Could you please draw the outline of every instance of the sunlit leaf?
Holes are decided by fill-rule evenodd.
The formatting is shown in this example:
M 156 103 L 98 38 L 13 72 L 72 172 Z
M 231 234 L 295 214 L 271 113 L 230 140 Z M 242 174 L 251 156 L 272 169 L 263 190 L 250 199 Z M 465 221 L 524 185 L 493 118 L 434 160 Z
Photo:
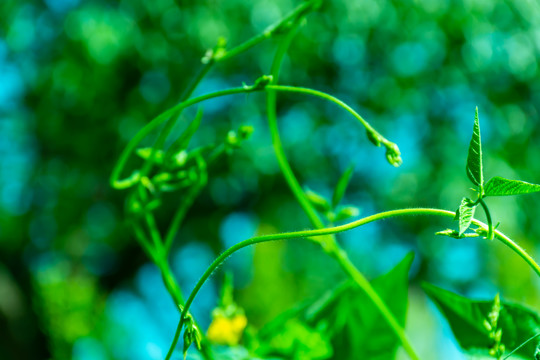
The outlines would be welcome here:
M 474 184 L 481 188 L 483 185 L 483 177 L 482 156 L 481 141 L 479 120 L 478 115 L 478 108 L 476 108 L 474 124 L 473 130 L 473 134 L 471 139 L 469 148 L 467 162 L 466 171 L 469 178 Z
M 486 184 L 484 190 L 484 196 L 504 196 L 524 194 L 538 192 L 540 192 L 540 185 L 529 183 L 523 181 L 515 180 L 511 180 L 496 176 L 490 179 Z
M 461 202 L 460 206 L 456 212 L 455 220 L 458 220 L 459 224 L 459 231 L 458 235 L 461 236 L 469 227 L 472 221 L 476 207 L 470 199 L 464 197 Z
M 489 331 L 485 324 L 493 307 L 493 301 L 484 301 L 472 300 L 426 283 L 422 287 L 426 293 L 437 306 L 448 322 L 458 342 L 464 351 L 471 354 L 482 354 L 486 355 L 493 344 L 489 336 Z M 540 332 L 540 318 L 537 313 L 523 306 L 502 301 L 502 308 L 499 314 L 497 327 L 502 330 L 502 342 L 505 346 L 507 354 Z M 513 358 L 534 359 L 537 341 L 532 341 L 527 343 L 513 354 Z

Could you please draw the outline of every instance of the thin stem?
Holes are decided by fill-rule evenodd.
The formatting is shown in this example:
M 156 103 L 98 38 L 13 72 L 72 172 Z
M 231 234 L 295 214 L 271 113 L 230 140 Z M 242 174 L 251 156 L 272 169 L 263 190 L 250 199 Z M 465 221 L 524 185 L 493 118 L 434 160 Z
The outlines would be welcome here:
M 249 92 L 255 90 L 250 90 L 243 87 L 238 87 L 214 92 L 189 99 L 176 105 L 162 113 L 153 119 L 140 130 L 130 141 L 122 153 L 112 173 L 110 181 L 111 184 L 114 188 L 121 189 L 131 186 L 130 182 L 134 182 L 139 181 L 139 177 L 135 177 L 134 180 L 124 179 L 120 179 L 121 173 L 129 157 L 139 143 L 151 132 L 168 119 L 175 113 L 184 109 L 190 106 L 201 102 L 210 99 L 223 96 Z
M 386 139 L 369 124 L 364 118 L 348 105 L 344 102 L 337 98 L 324 92 L 308 88 L 298 87 L 279 85 L 273 85 L 271 84 L 266 86 L 267 91 L 270 90 L 278 90 L 284 92 L 289 92 L 300 93 L 315 96 L 329 101 L 335 104 L 344 109 L 352 115 L 365 127 L 367 132 L 372 136 L 377 139 L 385 145 L 389 141 Z
M 325 227 L 317 212 L 306 196 L 294 174 L 288 161 L 280 139 L 276 111 L 277 94 L 272 86 L 278 80 L 281 64 L 298 26 L 297 22 L 281 43 L 274 58 L 271 69 L 272 81 L 266 88 L 267 92 L 267 112 L 272 142 L 280 168 L 293 194 L 310 220 L 314 227 L 320 229 Z M 335 259 L 346 273 L 366 294 L 380 312 L 402 344 L 405 350 L 413 360 L 418 358 L 403 329 L 392 313 L 365 277 L 354 265 L 349 259 L 346 252 L 342 251 L 333 234 L 327 236 L 319 242 L 325 252 Z M 309 89 L 299 89 L 295 88 L 294 91 L 302 92 L 312 95 L 318 96 L 335 103 L 354 115 L 366 128 L 368 132 L 376 133 L 379 138 L 381 137 L 362 117 L 346 104 L 332 96 L 321 92 Z M 280 87 L 281 91 L 290 89 L 288 87 Z
M 528 343 L 537 337 L 540 336 L 540 333 L 537 333 L 528 339 L 513 350 L 504 357 L 503 360 L 509 359 L 512 355 Z
M 317 228 L 323 228 L 324 225 L 317 212 L 309 201 L 294 174 L 285 154 L 280 137 L 277 120 L 277 113 L 276 109 L 277 97 L 276 90 L 267 90 L 267 114 L 273 148 L 280 168 L 287 183 L 298 202 L 308 217 L 313 226 Z M 275 84 L 278 79 L 282 60 L 295 34 L 297 28 L 297 24 L 287 35 L 285 39 L 281 41 L 273 61 L 271 68 L 272 81 L 271 84 Z M 268 85 L 266 89 L 271 89 Z
M 481 205 L 485 213 L 488 227 L 488 233 L 487 237 L 489 240 L 493 240 L 493 227 L 491 215 L 486 203 L 484 201 L 481 197 L 478 200 L 478 201 Z
M 167 290 L 170 294 L 174 301 L 176 306 L 181 313 L 183 311 L 183 307 L 184 301 L 182 293 L 178 284 L 176 281 L 168 263 L 165 259 L 164 261 L 159 262 L 158 266 L 161 272 L 162 278 Z
M 365 277 L 354 265 L 348 257 L 345 251 L 341 250 L 335 253 L 335 258 L 343 269 L 358 285 L 366 294 L 380 312 L 385 320 L 399 339 L 404 349 L 411 359 L 419 359 L 408 339 L 403 329 L 383 300 L 374 289 Z
M 228 51 L 223 55 L 219 57 L 214 57 L 215 62 L 220 62 L 242 53 L 274 35 L 283 31 L 285 26 L 290 22 L 306 14 L 310 11 L 317 7 L 320 2 L 321 1 L 316 0 L 312 1 L 306 1 L 298 6 L 283 18 L 277 22 L 271 25 L 262 33 L 257 35 Z
M 171 354 L 177 344 L 184 322 L 185 317 L 195 297 L 198 293 L 205 282 L 220 265 L 230 256 L 234 253 L 248 246 L 260 243 L 281 240 L 302 238 L 325 235 L 334 234 L 352 229 L 378 220 L 382 220 L 395 217 L 421 215 L 439 216 L 451 218 L 455 218 L 455 212 L 440 209 L 426 208 L 410 208 L 387 211 L 376 214 L 342 225 L 329 228 L 300 231 L 286 233 L 265 235 L 251 238 L 238 243 L 224 251 L 207 269 L 197 283 L 186 301 L 169 353 Z M 495 237 L 526 261 L 536 274 L 540 277 L 540 266 L 518 245 L 500 231 L 496 230 L 494 232 Z M 472 223 L 487 230 L 487 225 L 473 218 Z M 166 359 L 170 359 L 169 355 Z
M 154 249 L 144 233 L 144 232 L 140 227 L 135 221 L 132 221 L 132 226 L 134 230 L 136 239 L 147 254 L 147 255 L 152 261 L 156 262 L 156 254 Z
M 113 187 L 119 189 L 124 189 L 129 187 L 140 180 L 140 176 L 131 176 L 125 179 L 120 179 L 121 173 L 131 154 L 139 143 L 151 132 L 168 119 L 175 113 L 195 104 L 214 98 L 243 93 L 247 93 L 264 90 L 301 93 L 319 97 L 335 103 L 349 112 L 365 126 L 368 132 L 373 132 L 373 136 L 381 137 L 383 145 L 392 144 L 377 132 L 357 113 L 349 106 L 340 100 L 326 93 L 311 89 L 299 87 L 276 85 L 268 85 L 260 88 L 250 86 L 233 88 L 222 90 L 192 98 L 178 104 L 167 110 L 156 117 L 143 127 L 130 141 L 122 153 L 112 173 L 110 182 Z
M 202 189 L 206 184 L 206 180 L 193 186 L 189 189 L 188 193 L 184 195 L 182 202 L 176 211 L 170 226 L 167 232 L 165 239 L 165 250 L 166 254 L 168 254 L 172 245 L 175 236 L 186 214 L 189 209 L 193 204 L 196 198 Z

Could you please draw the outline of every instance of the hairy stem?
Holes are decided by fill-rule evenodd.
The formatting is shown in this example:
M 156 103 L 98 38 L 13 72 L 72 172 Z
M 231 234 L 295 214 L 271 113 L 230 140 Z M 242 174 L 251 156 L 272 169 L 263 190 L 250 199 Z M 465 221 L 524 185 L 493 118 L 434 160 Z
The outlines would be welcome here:
M 203 285 L 216 269 L 230 256 L 237 251 L 254 244 L 273 241 L 302 238 L 333 234 L 349 230 L 378 220 L 382 220 L 395 217 L 421 215 L 449 217 L 453 219 L 455 216 L 455 212 L 440 209 L 426 208 L 410 208 L 387 211 L 376 214 L 342 225 L 329 228 L 291 232 L 287 233 L 264 235 L 251 238 L 238 243 L 226 250 L 217 258 L 213 262 L 207 269 L 197 283 L 186 301 L 169 353 L 171 354 L 177 344 L 186 316 L 193 301 Z M 529 254 L 516 243 L 500 231 L 496 230 L 494 232 L 495 237 L 508 247 L 529 264 L 533 271 L 540 277 L 540 267 Z M 488 226 L 480 221 L 473 219 L 474 224 L 487 230 Z

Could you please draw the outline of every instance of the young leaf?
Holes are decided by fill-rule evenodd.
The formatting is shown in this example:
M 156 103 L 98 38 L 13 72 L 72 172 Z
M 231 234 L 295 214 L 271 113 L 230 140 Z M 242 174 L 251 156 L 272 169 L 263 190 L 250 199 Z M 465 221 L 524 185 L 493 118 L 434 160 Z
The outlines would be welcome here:
M 478 108 L 476 108 L 474 124 L 473 130 L 473 134 L 471 139 L 468 153 L 466 171 L 469 178 L 473 183 L 481 189 L 483 186 L 483 178 L 482 155 L 480 129 L 478 114 Z
M 360 210 L 358 207 L 354 206 L 346 206 L 344 207 L 340 207 L 336 214 L 335 215 L 333 221 L 340 221 L 348 219 L 354 217 L 358 216 L 360 214 Z
M 306 189 L 305 194 L 310 203 L 314 206 L 316 210 L 322 213 L 327 213 L 330 209 L 330 207 L 329 203 L 324 197 L 317 193 L 309 189 Z
M 464 197 L 461 202 L 460 206 L 456 212 L 456 215 L 454 219 L 459 221 L 459 236 L 462 236 L 469 227 L 471 223 L 475 211 L 476 205 L 473 205 L 473 203 L 469 198 Z
M 334 190 L 333 196 L 332 199 L 332 207 L 334 208 L 339 204 L 342 199 L 344 195 L 351 178 L 354 170 L 354 166 L 350 165 L 344 172 L 340 178 Z
M 485 323 L 489 321 L 489 315 L 493 308 L 493 301 L 481 301 L 469 299 L 430 284 L 424 283 L 422 287 L 426 293 L 436 305 L 448 322 L 458 342 L 464 351 L 470 354 L 476 354 L 480 353 L 488 355 L 493 343 Z M 505 345 L 506 351 L 510 352 L 538 333 L 540 329 L 540 316 L 535 312 L 520 305 L 501 301 L 502 306 L 497 322 L 497 327 L 502 333 L 501 343 Z M 525 344 L 513 354 L 525 359 L 532 359 L 536 349 L 536 341 L 532 341 Z
M 538 192 L 540 191 L 540 185 L 529 183 L 523 181 L 515 180 L 511 180 L 496 176 L 490 179 L 486 184 L 484 190 L 484 196 L 503 196 L 524 194 Z

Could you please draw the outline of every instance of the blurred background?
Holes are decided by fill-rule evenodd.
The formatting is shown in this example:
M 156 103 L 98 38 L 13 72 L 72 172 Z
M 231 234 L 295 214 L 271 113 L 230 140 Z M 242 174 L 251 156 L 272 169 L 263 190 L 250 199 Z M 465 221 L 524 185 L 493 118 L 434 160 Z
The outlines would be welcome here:
M 0 353 L 4 359 L 163 359 L 179 318 L 158 271 L 141 250 L 124 218 L 125 193 L 109 188 L 108 177 L 122 149 L 144 124 L 174 103 L 201 66 L 201 56 L 223 36 L 231 48 L 258 33 L 299 4 L 300 0 L 201 0 L 197 2 L 177 0 L 1 0 L 0 9 Z M 332 104 L 295 94 L 279 95 L 279 121 L 286 153 L 301 184 L 329 197 L 341 173 L 352 163 L 356 168 L 344 202 L 361 208 L 360 216 L 402 207 L 437 207 L 455 211 L 462 196 L 472 195 L 464 169 L 476 105 L 480 112 L 486 178 L 496 175 L 540 183 L 540 68 L 540 5 L 532 1 L 442 0 L 334 0 L 308 16 L 284 62 L 280 83 L 323 90 L 346 101 L 402 150 L 403 165 L 395 169 L 385 161 L 384 150 L 371 145 L 357 122 Z M 266 124 L 264 93 L 223 98 L 205 103 L 203 123 L 193 143 L 208 143 L 224 137 L 229 129 L 251 124 L 256 131 L 240 150 L 210 169 L 210 182 L 195 204 L 177 238 L 170 261 L 182 289 L 187 294 L 209 263 L 224 249 L 255 234 L 311 228 L 309 222 L 293 198 L 278 169 Z M 439 237 L 434 232 L 456 225 L 447 219 L 416 217 L 370 224 L 338 236 L 354 262 L 370 279 L 389 270 L 411 250 L 416 254 L 412 269 L 407 329 L 421 357 L 463 360 L 447 324 L 418 287 L 423 280 L 469 296 L 487 299 L 500 292 L 503 298 L 539 308 L 540 283 L 522 260 L 497 242 Z M 249 323 L 257 328 L 304 298 L 316 298 L 345 276 L 316 246 L 301 240 L 249 247 L 232 257 L 224 267 L 234 273 L 237 303 L 245 309 Z M 496 223 L 535 257 L 540 259 L 540 195 L 487 199 Z M 252 82 L 268 71 L 278 42 L 271 40 L 215 67 L 196 90 L 196 95 Z M 211 309 L 216 305 L 221 275 L 206 285 L 193 310 L 204 329 L 209 325 Z M 163 205 L 175 210 L 175 200 Z

